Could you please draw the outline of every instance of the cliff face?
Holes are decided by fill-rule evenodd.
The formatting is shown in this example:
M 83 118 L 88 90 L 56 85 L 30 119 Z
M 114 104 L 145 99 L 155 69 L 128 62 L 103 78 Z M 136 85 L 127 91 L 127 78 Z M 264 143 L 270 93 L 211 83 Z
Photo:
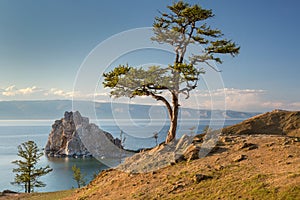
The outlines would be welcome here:
M 104 133 L 108 140 L 110 141 L 118 147 L 121 148 L 121 142 L 118 138 L 114 139 L 112 135 L 99 129 L 95 124 L 90 124 L 89 119 L 81 116 L 79 112 L 75 112 L 65 112 L 64 116 L 65 117 L 59 120 L 56 120 L 52 126 L 52 129 L 49 135 L 45 150 L 46 155 L 53 157 L 64 157 L 66 156 L 71 157 L 92 156 L 92 155 L 85 146 L 81 140 L 79 136 L 78 128 L 76 125 L 80 124 L 80 129 L 84 128 L 86 129 L 93 130 L 93 132 L 100 132 Z
M 300 137 L 300 111 L 295 111 L 273 110 L 275 111 L 265 113 L 248 119 L 238 124 L 224 128 L 222 131 L 223 134 L 235 134 L 239 135 L 260 134 L 283 135 Z

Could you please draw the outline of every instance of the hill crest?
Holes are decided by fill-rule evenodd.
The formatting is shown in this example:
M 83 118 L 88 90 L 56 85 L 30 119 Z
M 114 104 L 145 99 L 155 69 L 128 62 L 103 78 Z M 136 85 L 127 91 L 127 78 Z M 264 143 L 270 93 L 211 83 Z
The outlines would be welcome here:
M 250 118 L 238 124 L 226 127 L 221 132 L 226 135 L 244 135 L 261 134 L 282 135 L 300 137 L 300 111 L 273 110 L 273 111 L 258 115 Z

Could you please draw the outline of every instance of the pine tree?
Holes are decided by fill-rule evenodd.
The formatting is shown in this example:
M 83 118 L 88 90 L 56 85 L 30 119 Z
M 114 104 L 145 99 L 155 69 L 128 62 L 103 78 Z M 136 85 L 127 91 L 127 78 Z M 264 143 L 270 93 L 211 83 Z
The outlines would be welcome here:
M 85 176 L 85 175 L 81 173 L 81 169 L 79 168 L 75 165 L 73 165 L 72 168 L 73 174 L 73 178 L 76 182 L 77 183 L 77 187 L 79 188 L 86 185 Z
M 18 153 L 17 155 L 22 158 L 24 159 L 20 160 L 16 160 L 11 163 L 18 165 L 18 168 L 13 168 L 13 172 L 16 173 L 14 180 L 11 184 L 22 186 L 24 186 L 25 190 L 25 193 L 29 193 L 34 191 L 34 187 L 44 187 L 47 185 L 41 181 L 37 180 L 40 179 L 38 178 L 45 175 L 52 171 L 48 164 L 46 167 L 38 167 L 36 166 L 41 156 L 43 156 L 43 152 L 41 152 L 34 141 L 27 141 L 18 146 Z
M 155 36 L 151 39 L 156 42 L 169 44 L 173 47 L 175 55 L 174 63 L 167 67 L 155 66 L 151 66 L 147 69 L 139 68 L 135 68 L 129 65 L 120 65 L 109 72 L 103 74 L 104 78 L 103 86 L 111 89 L 110 95 L 114 97 L 119 97 L 123 96 L 131 98 L 138 96 L 148 96 L 164 103 L 168 111 L 168 115 L 170 120 L 170 126 L 166 140 L 167 144 L 176 137 L 179 107 L 179 95 L 184 95 L 186 99 L 190 97 L 190 92 L 196 88 L 200 73 L 201 75 L 205 71 L 197 66 L 199 63 L 203 63 L 217 71 L 211 64 L 211 60 L 221 64 L 222 62 L 220 55 L 225 54 L 229 54 L 235 57 L 239 52 L 240 47 L 230 40 L 224 39 L 222 32 L 218 29 L 214 29 L 207 25 L 206 21 L 214 16 L 212 10 L 203 8 L 199 5 L 191 5 L 182 1 L 179 1 L 168 7 L 171 13 L 160 13 L 161 17 L 156 17 L 153 26 Z M 186 55 L 187 48 L 191 44 L 199 46 L 199 50 L 203 49 L 201 54 L 197 55 Z M 170 100 L 166 99 L 169 94 Z

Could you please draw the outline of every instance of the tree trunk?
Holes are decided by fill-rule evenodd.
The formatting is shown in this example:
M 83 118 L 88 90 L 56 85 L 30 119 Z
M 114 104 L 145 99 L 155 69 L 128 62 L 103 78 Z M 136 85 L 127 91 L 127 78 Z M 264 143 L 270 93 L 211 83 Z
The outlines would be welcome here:
M 171 121 L 170 127 L 168 133 L 167 137 L 165 142 L 168 143 L 174 140 L 176 136 L 177 126 L 177 121 L 178 117 L 176 114 L 176 116 L 174 115 L 172 120 Z
M 32 182 L 28 181 L 27 186 L 27 192 L 30 193 L 31 193 L 31 183 Z
M 29 172 L 28 177 L 29 175 L 29 180 L 27 182 L 27 192 L 30 193 L 31 193 L 31 170 L 32 170 L 30 166 L 28 168 Z
M 178 113 L 179 107 L 178 100 L 178 96 L 177 94 L 173 94 L 172 97 L 173 110 L 172 117 L 170 120 L 170 126 L 167 137 L 165 143 L 168 143 L 174 140 L 176 136 L 177 127 L 178 119 Z

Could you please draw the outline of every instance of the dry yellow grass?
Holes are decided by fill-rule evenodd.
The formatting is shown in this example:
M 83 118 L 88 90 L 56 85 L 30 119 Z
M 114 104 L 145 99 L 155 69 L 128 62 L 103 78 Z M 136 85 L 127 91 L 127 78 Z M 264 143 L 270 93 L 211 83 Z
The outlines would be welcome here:
M 296 142 L 296 139 L 280 136 L 258 135 L 256 136 L 229 136 L 232 142 L 219 142 L 219 149 L 204 158 L 199 159 L 191 162 L 184 162 L 164 168 L 152 173 L 134 174 L 130 174 L 114 170 L 103 171 L 99 176 L 86 187 L 82 189 L 77 193 L 65 199 L 149 199 L 295 199 L 300 198 L 300 142 Z M 197 184 L 194 180 L 196 174 L 204 174 L 212 177 L 211 179 L 205 180 Z M 247 148 L 240 148 L 243 143 L 249 143 L 256 144 L 258 148 L 250 150 Z M 236 163 L 235 158 L 243 154 L 247 158 Z M 229 137 L 225 136 L 220 139 L 225 141 L 224 137 Z
M 16 200 L 14 199 L 23 200 L 57 200 L 62 199 L 73 194 L 76 191 L 74 190 L 66 190 L 62 191 L 54 192 L 40 193 L 22 194 L 12 195 L 0 196 L 0 199 L 10 200 Z

